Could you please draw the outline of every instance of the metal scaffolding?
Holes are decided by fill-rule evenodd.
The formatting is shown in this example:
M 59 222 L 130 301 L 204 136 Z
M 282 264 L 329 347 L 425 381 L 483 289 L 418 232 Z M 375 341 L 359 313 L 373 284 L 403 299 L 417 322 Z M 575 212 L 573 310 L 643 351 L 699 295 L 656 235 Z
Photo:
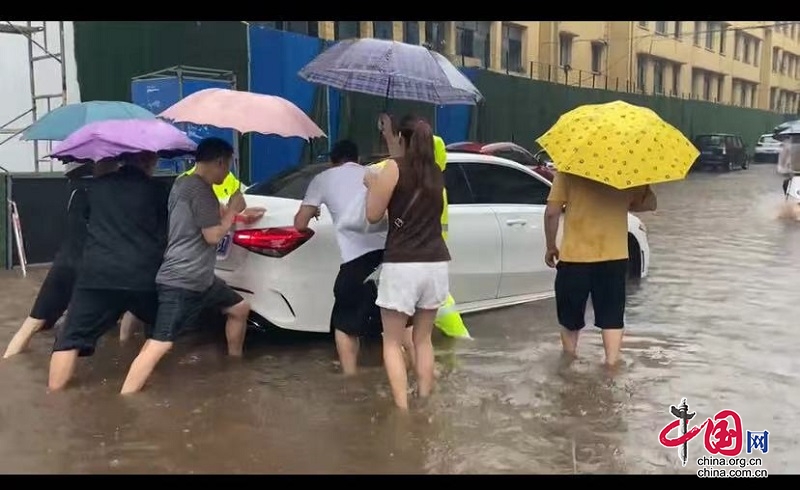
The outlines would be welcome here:
M 28 61 L 31 97 L 31 108 L 11 120 L 0 126 L 0 145 L 10 141 L 27 129 L 30 125 L 23 127 L 12 127 L 12 125 L 31 113 L 31 124 L 35 123 L 54 108 L 60 107 L 67 104 L 67 88 L 66 75 L 64 22 L 34 21 L 27 21 L 25 25 L 14 24 L 9 21 L 0 21 L 0 34 L 24 35 L 28 41 Z M 37 74 L 48 65 L 57 62 L 60 72 L 60 83 L 61 91 L 54 93 L 42 93 L 40 86 L 41 82 L 37 83 Z M 34 150 L 34 166 L 35 172 L 39 172 L 41 163 L 49 164 L 49 170 L 53 171 L 53 163 L 51 159 L 41 158 L 39 154 L 48 155 L 52 152 L 52 142 L 33 142 Z M 57 31 L 56 36 L 48 36 L 47 26 L 51 23 L 57 24 Z

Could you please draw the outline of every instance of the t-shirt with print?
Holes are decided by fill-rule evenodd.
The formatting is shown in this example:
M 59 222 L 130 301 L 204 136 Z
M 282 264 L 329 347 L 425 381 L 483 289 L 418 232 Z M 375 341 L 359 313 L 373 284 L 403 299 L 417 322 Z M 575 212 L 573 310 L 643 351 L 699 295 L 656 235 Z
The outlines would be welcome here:
M 203 235 L 201 230 L 221 224 L 220 204 L 211 186 L 200 177 L 193 174 L 180 177 L 176 180 L 171 191 L 168 204 L 169 218 L 168 242 L 163 261 L 156 278 L 157 284 L 195 291 L 203 291 L 212 285 L 214 278 L 214 270 L 216 258 L 216 244 L 208 244 Z
M 319 207 L 324 203 L 331 214 L 334 225 L 338 225 L 339 218 L 350 206 L 354 196 L 367 191 L 363 183 L 366 168 L 354 162 L 348 162 L 329 169 L 317 175 L 310 183 L 303 201 L 303 205 Z M 386 232 L 361 232 L 336 228 L 336 237 L 343 263 L 349 262 L 369 252 L 385 249 Z

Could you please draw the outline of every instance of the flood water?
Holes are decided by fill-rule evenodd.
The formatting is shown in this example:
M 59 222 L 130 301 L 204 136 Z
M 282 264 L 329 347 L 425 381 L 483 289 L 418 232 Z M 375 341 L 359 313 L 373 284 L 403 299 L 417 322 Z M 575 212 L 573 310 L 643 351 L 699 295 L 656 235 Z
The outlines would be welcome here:
M 800 309 L 800 223 L 776 220 L 781 199 L 780 181 L 769 164 L 730 174 L 698 173 L 683 182 L 658 186 L 660 211 L 644 215 L 652 249 L 650 277 L 631 289 L 623 367 L 613 378 L 601 369 L 602 347 L 597 329 L 585 330 L 578 362 L 562 365 L 553 300 L 465 317 L 475 341 L 437 340 L 438 387 L 431 401 L 414 407 L 406 418 L 394 412 L 378 346 L 370 346 L 361 376 L 347 381 L 337 374 L 333 344 L 327 336 L 250 335 L 244 360 L 231 363 L 223 354 L 223 344 L 207 333 L 187 340 L 159 366 L 145 392 L 125 399 L 117 394 L 129 364 L 141 344 L 141 335 L 124 347 L 109 333 L 92 359 L 81 362 L 75 382 L 65 393 L 45 394 L 51 334 L 38 335 L 28 352 L 0 364 L 0 473 L 694 473 L 697 458 L 703 455 L 702 435 L 689 443 L 689 465 L 682 469 L 675 450 L 661 447 L 657 433 L 672 420 L 668 407 L 687 397 L 697 425 L 723 408 L 739 411 L 745 430 L 769 430 L 769 451 L 762 463 L 771 473 L 800 471 L 800 422 L 798 313 Z M 0 341 L 3 349 L 31 305 L 45 271 L 36 269 L 25 279 L 7 270 L 0 279 Z

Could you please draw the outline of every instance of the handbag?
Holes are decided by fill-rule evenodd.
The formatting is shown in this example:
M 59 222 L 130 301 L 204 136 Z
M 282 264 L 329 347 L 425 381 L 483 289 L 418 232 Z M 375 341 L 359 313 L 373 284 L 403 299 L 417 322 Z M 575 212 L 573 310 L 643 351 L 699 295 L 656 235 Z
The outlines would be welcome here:
M 421 189 L 417 189 L 408 203 L 406 207 L 399 217 L 395 218 L 392 223 L 398 229 L 404 225 L 406 216 L 421 194 Z M 379 281 L 380 274 L 382 267 L 382 263 L 364 280 L 364 284 L 372 280 L 377 285 Z

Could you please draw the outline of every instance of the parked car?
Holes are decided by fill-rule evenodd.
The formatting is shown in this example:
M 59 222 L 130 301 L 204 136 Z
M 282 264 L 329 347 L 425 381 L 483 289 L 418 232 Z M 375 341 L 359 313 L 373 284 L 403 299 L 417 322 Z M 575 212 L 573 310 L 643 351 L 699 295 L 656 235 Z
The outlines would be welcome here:
M 484 154 L 491 155 L 511 160 L 531 168 L 535 172 L 548 180 L 552 182 L 554 175 L 555 168 L 551 159 L 543 150 L 533 154 L 523 147 L 512 142 L 502 142 L 485 144 L 472 142 L 458 142 L 447 146 L 448 151 L 453 151 Z
M 449 201 L 449 233 L 448 244 L 452 257 L 450 268 L 451 289 L 461 312 L 487 310 L 547 298 L 553 295 L 554 271 L 544 264 L 543 214 L 551 183 L 524 165 L 503 158 L 478 154 L 450 152 L 445 177 Z M 252 306 L 251 326 L 273 325 L 284 329 L 322 333 L 329 332 L 330 311 L 333 303 L 332 288 L 339 266 L 339 253 L 330 214 L 324 205 L 318 220 L 312 220 L 310 232 L 300 232 L 293 227 L 293 218 L 312 178 L 331 166 L 327 164 L 310 164 L 276 180 L 251 186 L 245 195 L 248 206 L 264 206 L 268 211 L 262 219 L 251 225 L 240 224 L 219 243 L 215 273 L 249 300 Z M 645 227 L 637 217 L 629 215 L 630 276 L 646 277 L 649 265 L 649 247 Z
M 693 141 L 700 153 L 700 155 L 692 167 L 713 168 L 717 170 L 731 171 L 735 168 L 747 169 L 749 165 L 749 157 L 746 146 L 743 142 L 741 137 L 732 134 L 714 133 L 696 135 Z
M 781 142 L 775 139 L 772 133 L 768 133 L 760 136 L 756 143 L 753 158 L 753 163 L 773 163 L 777 164 L 778 159 L 781 149 Z

